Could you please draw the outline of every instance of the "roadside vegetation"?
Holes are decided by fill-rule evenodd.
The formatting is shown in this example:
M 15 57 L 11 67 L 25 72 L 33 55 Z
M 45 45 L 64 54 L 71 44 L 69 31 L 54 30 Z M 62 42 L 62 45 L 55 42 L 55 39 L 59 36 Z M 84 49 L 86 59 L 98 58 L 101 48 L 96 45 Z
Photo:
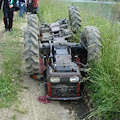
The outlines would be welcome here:
M 86 11 L 87 7 L 83 7 L 81 8 L 83 9 L 79 8 L 80 10 L 82 21 L 82 28 L 89 25 L 98 27 L 101 34 L 103 50 L 102 48 L 102 55 L 100 61 L 97 63 L 93 63 L 90 65 L 91 69 L 89 73 L 90 78 L 87 87 L 88 90 L 92 91 L 91 98 L 94 104 L 94 108 L 91 111 L 91 115 L 90 113 L 89 117 L 94 116 L 94 118 L 97 114 L 97 117 L 107 120 L 118 120 L 120 117 L 120 79 L 119 81 L 120 75 L 120 32 L 119 27 L 120 29 L 120 23 L 116 21 L 117 20 L 112 21 L 106 18 L 100 17 L 95 15 L 94 11 L 90 12 L 91 11 Z M 68 19 L 68 7 L 69 3 L 65 3 L 54 0 L 40 0 L 38 15 L 41 23 L 44 22 L 49 23 L 54 22 L 58 19 L 60 19 L 64 17 Z M 99 7 L 96 11 L 101 9 L 100 5 Z M 76 4 L 76 5 L 80 6 L 77 4 Z M 92 9 L 92 8 L 93 7 L 89 8 Z M 78 40 L 79 42 L 79 37 Z
M 21 50 L 22 52 L 22 45 L 20 41 L 19 40 L 22 35 L 22 31 L 18 28 L 18 22 L 19 24 L 24 21 L 21 20 L 21 19 L 15 16 L 13 31 L 14 32 L 5 32 L 2 39 L 0 41 L 0 71 L 1 69 L 0 78 L 0 107 L 7 107 L 11 106 L 14 101 L 17 100 L 17 93 L 19 89 L 20 91 L 20 84 L 22 73 L 21 69 L 22 55 Z M 1 22 L 3 22 L 2 20 Z

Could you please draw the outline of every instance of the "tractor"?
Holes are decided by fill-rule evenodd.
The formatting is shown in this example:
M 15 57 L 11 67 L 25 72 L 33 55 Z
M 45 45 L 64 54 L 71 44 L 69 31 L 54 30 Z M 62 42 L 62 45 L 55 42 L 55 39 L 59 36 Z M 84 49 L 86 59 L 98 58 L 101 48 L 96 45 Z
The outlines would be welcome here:
M 101 42 L 100 33 L 97 27 L 93 26 L 87 26 L 82 30 L 81 35 L 79 42 L 79 43 L 74 42 L 70 42 L 74 39 L 73 35 L 77 33 L 78 33 L 81 26 L 81 19 L 80 15 L 79 10 L 76 6 L 72 5 L 71 4 L 68 8 L 69 14 L 69 20 L 66 20 L 66 18 L 61 18 L 63 19 L 58 20 L 54 23 L 49 24 L 45 23 L 45 22 L 40 25 L 37 15 L 35 14 L 28 15 L 27 21 L 28 23 L 27 27 L 25 27 L 24 32 L 24 51 L 26 70 L 27 74 L 29 74 L 31 78 L 35 79 L 38 78 L 44 80 L 45 94 L 47 95 L 47 99 L 52 100 L 78 100 L 83 97 L 83 91 L 82 80 L 85 75 L 85 70 L 87 65 L 90 61 L 94 61 L 98 59 L 100 57 L 101 53 L 101 46 L 102 48 Z

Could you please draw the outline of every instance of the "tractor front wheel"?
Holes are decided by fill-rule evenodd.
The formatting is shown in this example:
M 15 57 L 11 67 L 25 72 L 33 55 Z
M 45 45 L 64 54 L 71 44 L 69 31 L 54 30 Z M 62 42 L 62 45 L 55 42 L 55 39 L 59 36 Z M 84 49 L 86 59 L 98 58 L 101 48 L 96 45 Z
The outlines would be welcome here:
M 81 36 L 81 42 L 84 46 L 85 48 L 86 46 L 87 52 L 87 56 L 86 61 L 89 62 L 93 60 L 99 60 L 97 59 L 101 56 L 101 52 L 102 44 L 101 45 L 102 40 L 100 36 L 100 33 L 97 27 L 93 26 L 89 26 L 85 27 L 82 31 Z

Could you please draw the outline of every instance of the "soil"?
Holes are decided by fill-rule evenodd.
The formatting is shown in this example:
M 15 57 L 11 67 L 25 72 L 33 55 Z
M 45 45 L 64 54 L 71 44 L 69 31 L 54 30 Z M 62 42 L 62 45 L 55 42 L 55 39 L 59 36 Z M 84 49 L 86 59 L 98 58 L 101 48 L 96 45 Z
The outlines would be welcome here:
M 39 96 L 44 96 L 44 86 L 42 81 L 35 80 L 30 78 L 28 75 L 24 74 L 23 75 L 23 82 L 21 83 L 23 87 L 21 92 L 19 92 L 18 102 L 17 100 L 12 107 L 8 108 L 0 108 L 0 120 L 83 120 L 86 115 L 88 108 L 84 100 L 82 99 L 78 101 L 50 101 L 50 103 L 45 104 L 41 103 L 37 100 Z M 5 34 L 4 29 L 3 21 L 0 25 L 1 26 L 2 26 L 0 30 L 0 42 L 5 39 L 6 32 Z M 23 59 L 21 68 L 23 72 L 24 73 L 25 73 L 24 56 Z M 23 29 L 27 24 L 28 23 L 23 23 L 18 26 L 15 27 L 20 27 L 23 31 Z M 20 41 L 23 43 L 23 37 L 21 37 Z M 0 56 L 0 62 L 2 61 L 1 54 Z M 13 29 L 14 31 L 14 28 Z

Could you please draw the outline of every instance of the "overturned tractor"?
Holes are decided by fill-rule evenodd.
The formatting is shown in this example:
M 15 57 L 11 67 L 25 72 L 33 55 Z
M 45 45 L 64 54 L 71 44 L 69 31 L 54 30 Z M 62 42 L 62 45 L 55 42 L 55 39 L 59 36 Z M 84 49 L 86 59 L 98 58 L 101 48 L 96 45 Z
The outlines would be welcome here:
M 100 34 L 99 29 L 93 26 L 88 26 L 83 29 L 81 35 L 80 42 L 78 43 L 69 42 L 72 38 L 73 34 L 79 32 L 79 28 L 81 27 L 81 19 L 80 14 L 78 8 L 73 5 L 72 5 L 68 7 L 69 13 L 69 21 L 64 18 L 54 23 L 49 24 L 45 23 L 44 23 L 40 25 L 38 18 L 36 14 L 32 14 L 28 16 L 28 24 L 26 28 L 24 30 L 24 52 L 26 67 L 26 72 L 33 78 L 37 78 L 35 77 L 39 76 L 41 77 L 39 78 L 44 80 L 45 90 L 48 99 L 59 100 L 77 100 L 83 97 L 82 88 L 81 80 L 84 75 L 84 70 L 83 70 L 88 62 L 92 60 L 95 60 L 100 56 L 101 42 Z

